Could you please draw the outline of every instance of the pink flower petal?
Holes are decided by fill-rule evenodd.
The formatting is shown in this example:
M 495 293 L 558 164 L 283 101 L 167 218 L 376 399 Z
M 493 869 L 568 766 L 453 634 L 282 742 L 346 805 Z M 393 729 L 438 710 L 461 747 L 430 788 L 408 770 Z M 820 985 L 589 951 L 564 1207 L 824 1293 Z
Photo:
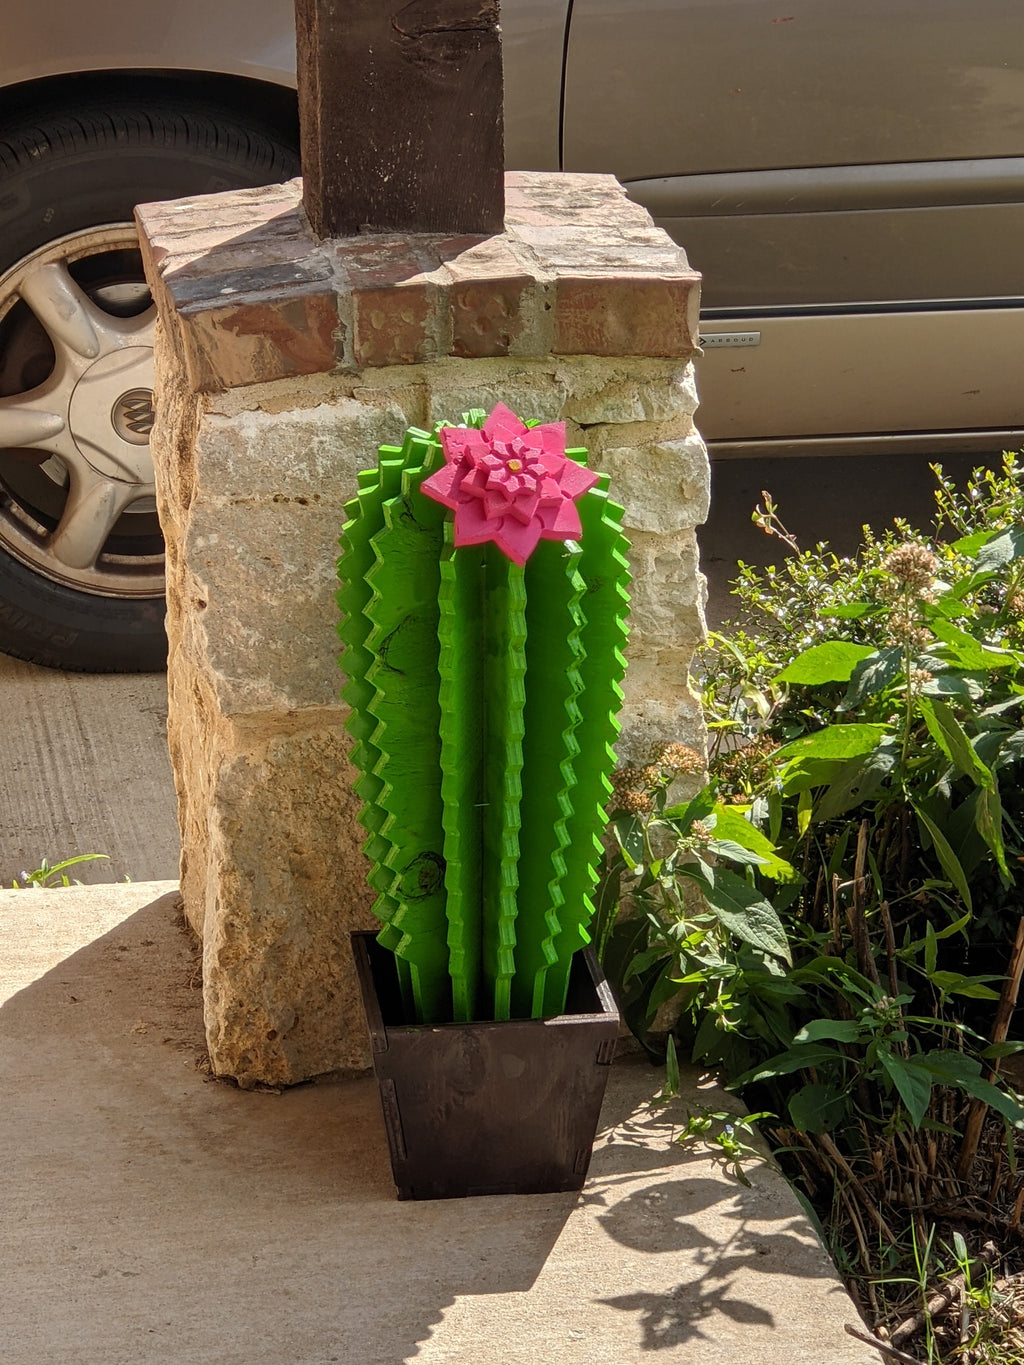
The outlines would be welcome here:
M 421 483 L 421 491 L 433 499 L 450 507 L 457 506 L 458 496 L 454 490 L 458 481 L 458 471 L 456 466 L 447 464 Z
M 460 488 L 462 496 L 484 498 L 488 485 L 488 479 L 485 470 L 477 469 L 461 478 Z
M 583 533 L 577 508 L 572 501 L 565 501 L 558 507 L 548 538 L 557 539 L 577 538 Z
M 527 524 L 535 518 L 541 500 L 535 493 L 531 494 L 528 493 L 514 500 L 509 511 L 520 523 Z
M 455 510 L 454 538 L 456 546 L 482 543 L 495 538 L 500 531 L 503 522 L 502 518 L 489 519 L 482 515 L 481 504 L 474 502 L 460 503 Z
M 532 442 L 545 453 L 555 454 L 564 457 L 566 444 L 565 421 L 561 421 L 554 423 L 542 424 L 530 430 L 529 434 Z
M 482 435 L 489 443 L 495 439 L 509 440 L 516 436 L 523 434 L 527 429 L 520 419 L 504 404 L 498 403 L 484 422 L 482 430 Z
M 526 525 L 507 517 L 503 522 L 500 531 L 493 537 L 500 549 L 518 565 L 524 565 L 527 559 L 536 547 L 541 535 L 541 527 L 535 520 Z
M 538 458 L 538 463 L 545 472 L 550 475 L 556 477 L 560 474 L 566 462 L 565 457 L 553 452 L 543 452 Z
M 470 428 L 441 427 L 439 435 L 446 460 L 454 460 L 468 454 L 486 452 L 488 446 L 482 435 L 478 430 Z
M 567 458 L 563 463 L 563 468 L 560 474 L 559 483 L 564 493 L 574 499 L 594 486 L 599 480 L 598 474 L 579 465 Z

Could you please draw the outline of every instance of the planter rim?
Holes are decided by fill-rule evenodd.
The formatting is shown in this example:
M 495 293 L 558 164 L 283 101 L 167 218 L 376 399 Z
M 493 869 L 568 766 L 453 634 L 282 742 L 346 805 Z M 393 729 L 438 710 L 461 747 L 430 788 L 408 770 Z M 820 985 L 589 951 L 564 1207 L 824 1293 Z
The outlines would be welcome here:
M 577 951 L 586 962 L 589 975 L 595 990 L 600 1008 L 595 1011 L 568 1012 L 541 1018 L 503 1020 L 480 1019 L 462 1022 L 448 1021 L 434 1024 L 386 1023 L 378 1000 L 369 959 L 370 944 L 376 945 L 377 933 L 371 930 L 353 931 L 350 936 L 363 1001 L 374 1052 L 386 1051 L 388 1035 L 466 1029 L 538 1030 L 573 1023 L 619 1020 L 619 1010 L 612 991 L 592 947 L 588 944 Z

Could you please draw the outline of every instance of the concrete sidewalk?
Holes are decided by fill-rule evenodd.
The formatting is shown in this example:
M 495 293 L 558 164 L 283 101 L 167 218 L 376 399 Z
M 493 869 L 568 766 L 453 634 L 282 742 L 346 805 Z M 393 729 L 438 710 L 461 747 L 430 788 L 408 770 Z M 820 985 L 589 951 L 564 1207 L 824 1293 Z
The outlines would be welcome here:
M 178 877 L 180 846 L 174 785 L 167 744 L 167 683 L 165 674 L 123 675 L 70 674 L 37 666 L 0 654 L 0 688 L 4 701 L 4 745 L 0 753 L 0 810 L 4 813 L 3 838 L 0 842 L 0 885 L 9 887 L 21 871 L 38 869 L 44 856 L 52 863 L 79 854 L 102 853 L 106 859 L 78 864 L 72 875 L 85 884 Z
M 373 1080 L 366 1078 L 304 1086 L 280 1095 L 243 1092 L 206 1075 L 196 955 L 181 922 L 172 882 L 0 893 L 0 1255 L 0 1358 L 8 1365 L 322 1365 L 441 1365 L 634 1365 L 654 1359 L 667 1365 L 877 1365 L 878 1356 L 842 1332 L 856 1314 L 787 1185 L 767 1167 L 752 1168 L 749 1191 L 729 1178 L 706 1157 L 672 1145 L 670 1119 L 651 1117 L 645 1103 L 659 1087 L 660 1075 L 637 1058 L 614 1066 L 588 1186 L 582 1196 L 497 1197 L 434 1203 L 396 1202 Z M 699 1089 L 700 1101 L 718 1106 L 724 1099 L 714 1087 Z

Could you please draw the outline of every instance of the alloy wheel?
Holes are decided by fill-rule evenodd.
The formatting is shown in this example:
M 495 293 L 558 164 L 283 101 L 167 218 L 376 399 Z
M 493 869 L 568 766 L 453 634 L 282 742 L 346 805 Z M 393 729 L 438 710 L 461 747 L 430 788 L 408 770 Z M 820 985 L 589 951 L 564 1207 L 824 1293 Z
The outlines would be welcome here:
M 149 438 L 153 423 L 153 334 L 156 312 L 145 284 L 134 225 L 120 222 L 69 234 L 26 256 L 0 276 L 0 548 L 48 579 L 84 592 L 114 597 L 153 597 L 163 592 L 163 550 L 157 518 Z

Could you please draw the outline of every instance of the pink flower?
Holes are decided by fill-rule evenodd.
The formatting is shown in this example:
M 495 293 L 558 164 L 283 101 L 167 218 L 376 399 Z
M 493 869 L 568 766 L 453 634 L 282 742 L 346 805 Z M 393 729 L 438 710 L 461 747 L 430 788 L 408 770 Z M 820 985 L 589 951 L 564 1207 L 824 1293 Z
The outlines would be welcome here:
M 598 482 L 598 476 L 565 456 L 565 422 L 551 423 L 528 428 L 505 405 L 497 404 L 480 429 L 443 427 L 439 434 L 447 464 L 421 484 L 423 493 L 455 511 L 454 542 L 457 547 L 493 540 L 507 557 L 522 566 L 540 539 L 565 540 L 581 536 L 581 524 L 574 501 Z

